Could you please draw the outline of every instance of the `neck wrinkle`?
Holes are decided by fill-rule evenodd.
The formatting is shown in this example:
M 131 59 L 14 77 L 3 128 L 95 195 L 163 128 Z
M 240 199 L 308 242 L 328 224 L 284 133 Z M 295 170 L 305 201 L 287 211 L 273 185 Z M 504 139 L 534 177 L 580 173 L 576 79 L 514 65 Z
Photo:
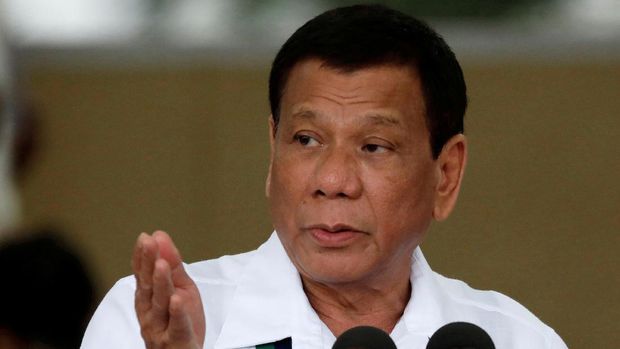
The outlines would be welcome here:
M 380 288 L 356 285 L 330 285 L 307 279 L 302 276 L 303 289 L 312 307 L 319 317 L 336 337 L 346 330 L 356 326 L 367 325 L 376 327 L 390 333 L 403 314 L 411 295 L 411 285 L 408 277 L 402 282 Z

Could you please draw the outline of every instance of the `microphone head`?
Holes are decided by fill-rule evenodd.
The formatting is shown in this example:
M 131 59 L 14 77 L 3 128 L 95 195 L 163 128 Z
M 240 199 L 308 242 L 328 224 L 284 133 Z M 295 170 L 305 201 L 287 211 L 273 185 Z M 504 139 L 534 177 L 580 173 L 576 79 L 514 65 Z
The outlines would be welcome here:
M 385 332 L 380 329 L 370 326 L 359 326 L 350 329 L 341 334 L 337 339 L 332 348 L 333 349 L 397 349 L 395 344 L 386 332 Z
M 443 326 L 434 333 L 429 340 L 426 349 L 495 349 L 494 343 L 488 334 L 480 327 L 471 323 L 463 322 L 454 322 Z

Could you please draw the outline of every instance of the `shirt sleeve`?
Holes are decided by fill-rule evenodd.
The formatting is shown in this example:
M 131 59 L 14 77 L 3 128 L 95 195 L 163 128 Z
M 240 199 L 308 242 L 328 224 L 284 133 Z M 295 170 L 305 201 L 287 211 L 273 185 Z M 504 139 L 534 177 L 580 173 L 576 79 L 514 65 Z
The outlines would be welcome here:
M 134 302 L 135 280 L 131 277 L 127 277 L 117 282 L 103 299 L 94 314 L 86 330 L 81 346 L 82 349 L 107 349 L 111 348 L 120 349 L 129 349 L 144 348 L 145 346 L 140 334 L 139 324 L 134 309 Z

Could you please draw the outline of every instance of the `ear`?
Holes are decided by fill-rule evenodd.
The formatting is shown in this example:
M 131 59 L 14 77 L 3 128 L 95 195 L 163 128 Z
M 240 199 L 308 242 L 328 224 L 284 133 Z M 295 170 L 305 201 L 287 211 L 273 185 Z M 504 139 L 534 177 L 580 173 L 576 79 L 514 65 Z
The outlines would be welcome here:
M 270 195 L 271 177 L 272 166 L 274 157 L 275 145 L 275 140 L 276 134 L 275 123 L 272 115 L 270 115 L 268 119 L 269 131 L 270 153 L 270 157 L 267 177 L 265 187 L 265 194 L 268 199 Z
M 444 146 L 437 160 L 438 181 L 435 193 L 435 205 L 433 211 L 433 218 L 438 221 L 446 219 L 452 211 L 456 203 L 458 196 L 467 160 L 467 143 L 464 134 L 457 134 L 448 140 Z

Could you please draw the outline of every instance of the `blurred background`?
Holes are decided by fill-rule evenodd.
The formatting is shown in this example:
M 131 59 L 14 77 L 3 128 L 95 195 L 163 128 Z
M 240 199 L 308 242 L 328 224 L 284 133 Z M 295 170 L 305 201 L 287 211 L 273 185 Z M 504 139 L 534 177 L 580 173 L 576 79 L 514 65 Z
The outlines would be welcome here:
M 49 226 L 83 264 L 94 285 L 94 298 L 97 302 L 118 278 L 130 274 L 130 253 L 138 233 L 162 229 L 170 232 L 188 262 L 255 249 L 272 231 L 263 189 L 268 160 L 267 81 L 270 63 L 278 48 L 297 27 L 320 12 L 353 1 L 213 0 L 0 0 L 0 243 L 24 239 Z M 461 61 L 468 85 L 470 106 L 465 120 L 471 155 L 458 207 L 447 223 L 435 224 L 422 248 L 434 269 L 450 277 L 460 278 L 477 288 L 498 290 L 518 300 L 556 330 L 572 349 L 614 347 L 620 340 L 617 328 L 620 312 L 617 294 L 620 283 L 620 184 L 620 2 L 616 0 L 494 0 L 394 1 L 381 2 L 426 20 L 444 36 Z M 18 287 L 4 278 L 1 288 Z

